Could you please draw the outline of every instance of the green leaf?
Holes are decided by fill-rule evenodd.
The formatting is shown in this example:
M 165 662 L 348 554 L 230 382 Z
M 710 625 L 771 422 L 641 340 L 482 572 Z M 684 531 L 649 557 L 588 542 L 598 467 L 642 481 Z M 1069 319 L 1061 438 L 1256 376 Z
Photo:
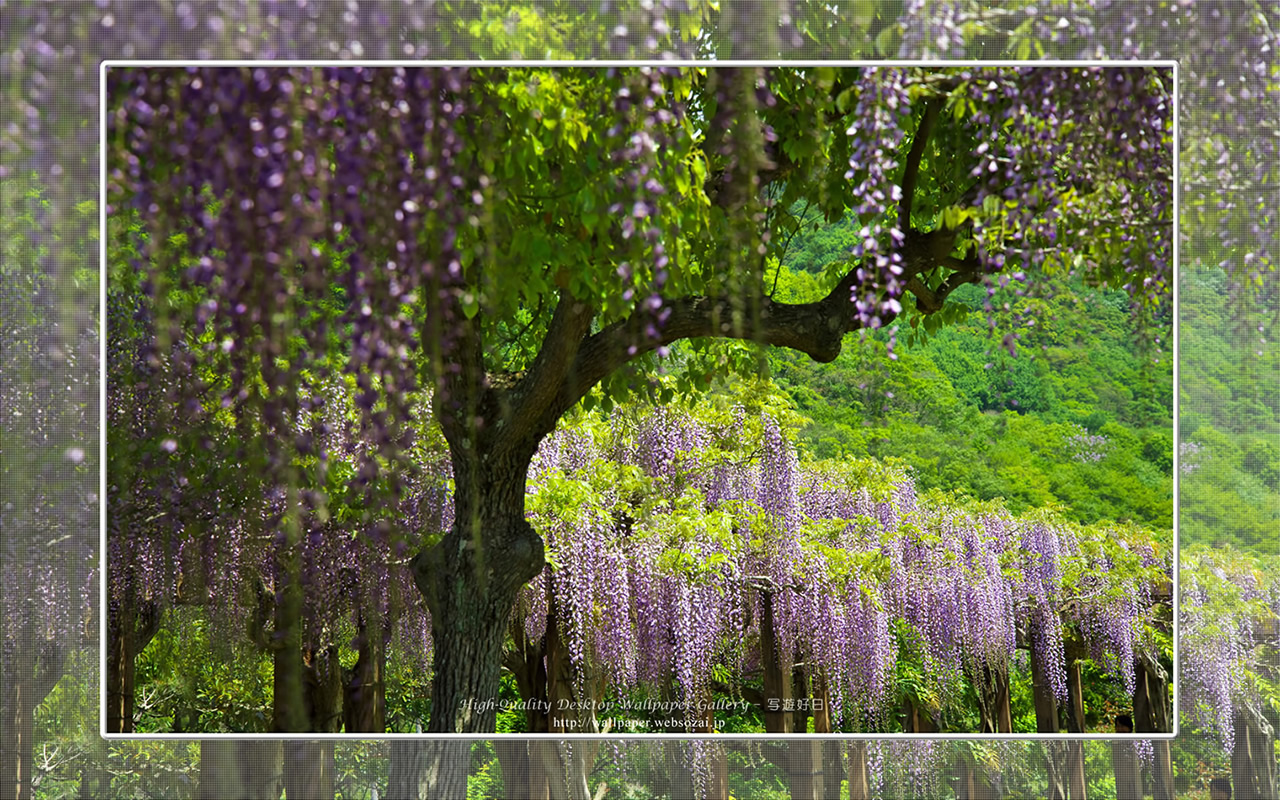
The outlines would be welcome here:
M 473 319 L 479 311 L 480 305 L 477 296 L 471 292 L 464 292 L 460 298 L 463 312 L 467 319 Z

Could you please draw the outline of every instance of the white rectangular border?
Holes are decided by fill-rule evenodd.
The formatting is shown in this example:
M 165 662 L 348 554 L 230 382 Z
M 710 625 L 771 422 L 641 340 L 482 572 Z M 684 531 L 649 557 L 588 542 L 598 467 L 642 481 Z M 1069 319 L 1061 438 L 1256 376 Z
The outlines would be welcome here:
M 956 60 L 841 60 L 649 60 L 463 60 L 459 61 L 369 60 L 124 60 L 105 60 L 99 63 L 100 143 L 99 209 L 100 223 L 100 549 L 100 694 L 99 735 L 108 740 L 351 740 L 364 741 L 410 739 L 466 740 L 525 739 L 564 740 L 797 740 L 801 741 L 950 740 L 1058 741 L 1175 740 L 1179 732 L 1179 598 L 1180 586 L 1179 511 L 1180 437 L 1179 414 L 1179 309 L 1178 304 L 1180 217 L 1179 63 L 1175 60 Z M 769 734 L 765 733 L 705 734 L 671 733 L 458 733 L 439 736 L 415 733 L 314 733 L 222 734 L 110 733 L 106 732 L 107 610 L 107 483 L 106 380 L 107 360 L 106 325 L 107 231 L 106 227 L 107 125 L 107 70 L 111 68 L 165 67 L 191 67 L 420 67 L 630 68 L 653 67 L 707 68 L 730 67 L 909 67 L 947 69 L 998 67 L 1094 67 L 1109 68 L 1158 67 L 1173 69 L 1173 271 L 1172 275 L 1173 319 L 1173 541 L 1171 601 L 1173 650 L 1172 663 L 1172 732 L 1131 734 L 955 733 L 926 734 L 908 733 L 824 734 L 814 733 Z

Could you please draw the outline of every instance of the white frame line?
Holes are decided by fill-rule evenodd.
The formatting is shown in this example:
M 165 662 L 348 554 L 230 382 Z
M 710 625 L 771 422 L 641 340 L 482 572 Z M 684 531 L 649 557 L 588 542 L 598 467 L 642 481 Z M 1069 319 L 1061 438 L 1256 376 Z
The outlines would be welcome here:
M 1179 63 L 1175 60 L 1153 59 L 1127 60 L 892 60 L 878 61 L 856 60 L 573 60 L 519 59 L 441 61 L 309 59 L 295 60 L 176 60 L 118 59 L 99 63 L 100 171 L 99 206 L 100 228 L 100 607 L 100 735 L 107 740 L 344 740 L 367 741 L 406 739 L 482 740 L 509 739 L 581 740 L 832 740 L 849 741 L 908 740 L 1011 741 L 1174 740 L 1179 732 L 1178 656 L 1179 652 L 1179 391 L 1178 272 L 1179 244 Z M 703 734 L 673 733 L 460 733 L 437 735 L 422 733 L 289 733 L 241 734 L 107 733 L 106 728 L 107 596 L 106 478 L 107 456 L 106 415 L 107 330 L 106 325 L 107 232 L 106 227 L 106 159 L 107 71 L 111 68 L 165 67 L 355 67 L 370 68 L 405 67 L 641 68 L 648 67 L 712 68 L 729 67 L 914 67 L 944 69 L 1003 67 L 1093 67 L 1112 68 L 1155 67 L 1172 68 L 1173 90 L 1173 456 L 1172 667 L 1172 732 L 1131 734 L 957 733 L 802 733 L 780 734 L 763 733 Z

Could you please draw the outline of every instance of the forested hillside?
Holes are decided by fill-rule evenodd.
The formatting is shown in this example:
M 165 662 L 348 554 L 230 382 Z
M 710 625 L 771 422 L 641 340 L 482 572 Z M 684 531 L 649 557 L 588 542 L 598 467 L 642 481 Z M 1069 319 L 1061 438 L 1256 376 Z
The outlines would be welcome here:
M 1013 355 L 1000 335 L 991 333 L 984 288 L 965 286 L 952 296 L 963 309 L 957 322 L 934 331 L 890 329 L 868 336 L 862 347 L 847 347 L 834 364 L 823 365 L 780 349 L 769 354 L 773 375 L 809 420 L 800 435 L 816 456 L 901 458 L 911 467 L 920 487 L 962 492 L 984 500 L 1003 498 L 1012 511 L 1053 506 L 1076 521 L 1127 520 L 1164 528 L 1172 526 L 1173 443 L 1171 346 L 1135 322 L 1125 293 L 1076 283 L 1059 283 L 1052 298 L 1031 298 L 1008 291 L 995 295 L 995 319 L 1006 322 L 1032 306 L 1046 322 L 1021 328 Z M 1239 378 L 1247 370 L 1277 374 L 1276 353 L 1259 356 L 1236 344 L 1223 272 L 1203 269 L 1183 275 L 1183 306 L 1195 309 L 1181 319 L 1183 449 L 1181 455 L 1182 541 L 1274 550 L 1274 532 L 1280 524 L 1280 454 L 1275 447 L 1277 387 Z M 849 221 L 802 228 L 789 243 L 778 283 L 780 297 L 803 299 L 817 289 L 819 272 L 842 259 L 855 234 Z

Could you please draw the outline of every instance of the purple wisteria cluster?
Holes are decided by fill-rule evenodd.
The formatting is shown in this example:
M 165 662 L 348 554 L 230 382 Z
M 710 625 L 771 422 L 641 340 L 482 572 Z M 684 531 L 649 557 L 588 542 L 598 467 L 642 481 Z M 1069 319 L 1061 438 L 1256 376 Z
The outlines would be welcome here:
M 1074 424 L 1072 433 L 1067 437 L 1066 448 L 1071 460 L 1081 463 L 1097 463 L 1107 456 L 1108 437 L 1101 434 L 1092 434 L 1080 426 Z
M 849 168 L 845 176 L 853 185 L 854 210 L 864 224 L 859 233 L 861 241 L 854 245 L 851 255 L 860 262 L 852 298 L 863 327 L 879 328 L 883 318 L 892 318 L 901 310 L 899 299 L 904 291 L 902 256 L 897 249 L 905 240 L 905 232 L 894 226 L 888 227 L 889 247 L 884 246 L 885 220 L 901 198 L 901 188 L 896 181 L 898 163 L 895 158 L 905 134 L 904 125 L 911 115 L 905 70 L 897 68 L 869 68 L 860 73 L 857 86 L 858 98 L 854 113 L 855 123 L 845 131 L 850 141 Z
M 1205 458 L 1203 445 L 1194 441 L 1184 441 L 1179 443 L 1178 453 L 1179 461 L 1179 469 L 1182 475 L 1187 476 L 1196 472 L 1203 464 Z
M 1102 278 L 1153 305 L 1166 303 L 1172 286 L 1173 186 L 1171 146 L 1173 111 L 1169 92 L 1148 69 L 1057 69 L 1024 67 L 1016 70 L 978 70 L 967 81 L 967 94 L 976 109 L 972 122 L 980 134 L 972 176 L 977 182 L 976 204 L 985 210 L 973 226 L 981 257 L 992 273 L 1012 264 L 1021 270 L 1040 270 L 1051 254 L 1107 243 L 1108 262 L 1067 265 Z M 1089 174 L 1064 183 L 1060 176 L 1067 164 L 1091 164 Z
M 747 421 L 735 446 L 755 454 L 746 469 L 754 478 L 729 482 L 730 464 L 706 424 L 674 406 L 644 412 L 633 427 L 595 430 L 608 439 L 586 449 L 626 456 L 630 465 L 596 461 L 593 468 L 545 474 L 529 492 L 538 498 L 530 521 L 547 537 L 549 567 L 525 591 L 523 627 L 533 640 L 544 633 L 549 608 L 567 639 L 578 676 L 605 674 L 614 692 L 675 687 L 681 700 L 693 702 L 710 699 L 717 667 L 736 677 L 761 669 L 762 616 L 769 608 L 779 654 L 788 663 L 801 663 L 826 686 L 833 720 L 848 730 L 883 730 L 895 724 L 895 668 L 901 658 L 920 658 L 931 693 L 943 704 L 934 714 L 961 702 L 965 676 L 1008 674 L 1016 647 L 1030 646 L 1056 697 L 1066 701 L 1066 638 L 1077 636 L 1101 665 L 1132 692 L 1134 659 L 1153 645 L 1142 634 L 1155 611 L 1149 582 L 1169 567 L 1148 548 L 1129 548 L 1113 530 L 1078 529 L 1053 521 L 1020 521 L 997 509 L 963 512 L 915 491 L 909 476 L 878 464 L 802 463 L 777 420 L 767 416 Z M 678 463 L 711 463 L 711 491 L 705 493 L 692 481 L 674 488 L 657 467 Z M 614 470 L 637 467 L 649 481 L 618 492 Z M 559 451 L 573 432 L 556 434 L 544 443 L 547 459 Z
M 159 275 L 193 304 L 189 314 L 175 312 L 155 335 L 180 344 L 155 357 L 171 361 L 162 389 L 169 403 L 185 413 L 188 427 L 208 417 L 211 392 L 230 413 L 257 421 L 255 448 L 267 454 L 272 472 L 288 466 L 293 454 L 315 455 L 329 431 L 313 419 L 324 397 L 313 382 L 338 355 L 357 389 L 354 401 L 365 447 L 358 476 L 362 486 L 374 481 L 382 464 L 404 461 L 418 368 L 414 357 L 425 325 L 439 347 L 447 347 L 452 300 L 463 275 L 457 233 L 490 181 L 460 166 L 467 136 L 466 71 L 446 69 L 278 68 L 190 68 L 183 70 L 118 69 L 108 72 L 108 92 L 119 100 L 108 120 L 112 167 L 108 174 L 109 213 L 126 224 L 132 211 L 149 224 L 143 257 L 154 265 L 143 291 L 154 303 Z M 162 245 L 176 221 L 183 220 L 181 253 Z M 424 298 L 435 313 L 424 318 L 412 309 Z M 335 286 L 348 302 L 335 302 Z
M 672 312 L 664 306 L 663 292 L 671 273 L 671 262 L 665 243 L 668 221 L 661 218 L 658 199 L 669 192 L 677 173 L 686 167 L 658 157 L 658 153 L 677 147 L 672 131 L 685 114 L 683 103 L 671 99 L 666 79 L 672 72 L 669 68 L 645 67 L 635 71 L 611 72 L 622 77 L 613 97 L 613 111 L 619 121 L 606 134 L 618 142 L 610 156 L 622 172 L 608 177 L 614 184 L 610 193 L 622 199 L 609 206 L 609 214 L 618 220 L 626 257 L 616 268 L 621 285 L 620 299 L 627 304 L 637 303 L 650 317 L 645 332 L 650 339 L 655 339 Z
M 1229 755 L 1235 746 L 1236 708 L 1261 708 L 1264 701 L 1257 684 L 1247 679 L 1250 674 L 1258 675 L 1263 668 L 1259 663 L 1269 643 L 1274 648 L 1274 631 L 1280 615 L 1280 578 L 1270 561 L 1261 565 L 1207 550 L 1199 549 L 1181 554 L 1181 580 L 1179 674 L 1183 713 L 1193 724 L 1214 732 Z

